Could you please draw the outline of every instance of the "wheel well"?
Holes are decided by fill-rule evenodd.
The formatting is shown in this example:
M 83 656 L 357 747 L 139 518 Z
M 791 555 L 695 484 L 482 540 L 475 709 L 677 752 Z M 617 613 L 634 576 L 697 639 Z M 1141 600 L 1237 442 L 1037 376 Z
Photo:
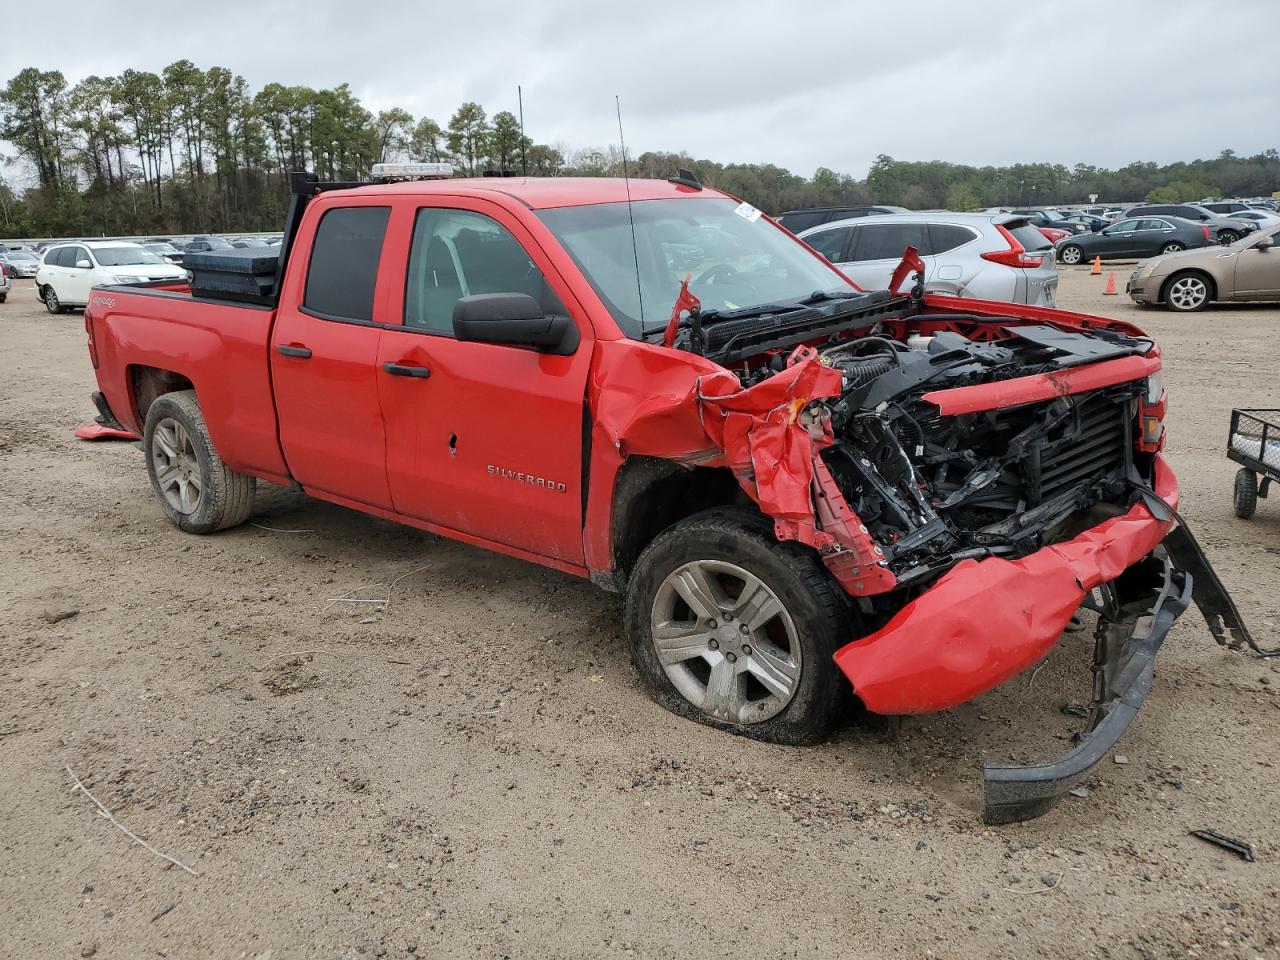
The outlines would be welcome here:
M 138 424 L 144 424 L 149 406 L 160 396 L 170 392 L 194 388 L 192 382 L 183 375 L 175 372 L 148 366 L 135 365 L 129 368 L 130 395 L 133 401 Z
M 1160 291 L 1160 302 L 1167 302 L 1167 294 L 1169 286 L 1179 277 L 1190 275 L 1195 275 L 1206 283 L 1209 293 L 1209 301 L 1215 300 L 1217 294 L 1216 285 L 1211 275 L 1199 269 L 1182 269 L 1170 275 L 1164 282 Z
M 681 520 L 712 507 L 738 505 L 758 510 L 746 495 L 730 470 L 723 468 L 690 467 L 662 459 L 646 457 L 630 457 L 620 470 L 615 484 L 611 525 L 611 539 L 616 583 L 624 584 L 641 552 L 661 532 Z

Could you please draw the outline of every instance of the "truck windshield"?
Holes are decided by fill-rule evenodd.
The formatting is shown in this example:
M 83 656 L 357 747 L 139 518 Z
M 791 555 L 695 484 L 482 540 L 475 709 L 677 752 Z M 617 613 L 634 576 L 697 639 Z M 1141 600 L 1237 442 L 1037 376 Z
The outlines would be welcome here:
M 684 277 L 691 277 L 690 290 L 700 299 L 703 310 L 732 311 L 763 304 L 800 301 L 819 291 L 853 292 L 857 290 L 790 234 L 757 215 L 754 220 L 734 201 L 722 197 L 636 201 L 632 204 L 612 203 L 540 210 L 539 217 L 565 247 L 628 338 L 638 339 L 667 325 Z M 634 216 L 634 247 L 630 216 Z
M 141 247 L 120 247 L 118 248 L 98 248 L 94 250 L 94 254 L 100 266 L 113 266 L 159 264 L 165 264 L 165 260 L 146 249 Z

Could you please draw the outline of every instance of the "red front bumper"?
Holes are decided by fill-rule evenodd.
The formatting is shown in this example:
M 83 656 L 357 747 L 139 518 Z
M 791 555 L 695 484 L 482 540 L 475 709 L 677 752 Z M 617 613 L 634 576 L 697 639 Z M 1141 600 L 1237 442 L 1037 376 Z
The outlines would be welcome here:
M 1122 515 L 1109 519 L 1068 541 L 1055 544 L 1013 562 L 998 558 L 962 561 L 945 574 L 932 588 L 898 612 L 883 628 L 838 650 L 834 658 L 869 711 L 890 715 L 926 713 L 952 708 L 992 688 L 1040 660 L 1053 645 L 1089 591 L 1115 578 L 1151 552 L 1167 535 L 1174 521 L 1157 519 L 1142 501 Z M 1155 456 L 1154 488 L 1161 497 L 1176 509 L 1178 498 L 1177 480 L 1162 456 Z

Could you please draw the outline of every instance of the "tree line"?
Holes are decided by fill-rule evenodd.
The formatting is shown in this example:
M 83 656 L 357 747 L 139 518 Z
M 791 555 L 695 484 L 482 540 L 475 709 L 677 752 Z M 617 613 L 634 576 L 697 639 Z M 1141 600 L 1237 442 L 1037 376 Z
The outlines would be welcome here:
M 480 103 L 462 103 L 445 124 L 394 107 L 374 113 L 361 104 L 346 83 L 329 90 L 269 83 L 254 93 L 244 79 L 219 66 L 206 70 L 181 59 L 157 73 L 129 69 L 117 76 L 91 76 L 71 86 L 60 71 L 24 68 L 0 90 L 0 134 L 18 163 L 34 173 L 35 183 L 19 193 L 0 181 L 0 233 L 11 236 L 174 234 L 278 229 L 283 219 L 289 171 L 309 169 L 328 179 L 367 179 L 375 162 L 404 160 L 452 162 L 460 177 L 505 170 L 540 176 L 621 176 L 624 158 L 617 146 L 580 148 L 537 143 L 523 134 L 518 118 L 507 109 L 489 116 Z M 628 159 L 626 172 L 635 177 L 668 177 L 682 167 L 694 169 L 701 179 L 774 214 L 792 208 L 876 202 L 918 209 L 1085 202 L 1092 193 L 1104 200 L 1190 201 L 1204 196 L 1269 194 L 1280 187 L 1280 155 L 1273 149 L 1247 158 L 1225 149 L 1216 159 L 1167 164 L 1134 163 L 1117 170 L 1043 163 L 981 168 L 938 161 L 910 162 L 879 155 L 863 180 L 822 167 L 808 178 L 772 164 L 717 163 L 680 153 L 646 152 Z

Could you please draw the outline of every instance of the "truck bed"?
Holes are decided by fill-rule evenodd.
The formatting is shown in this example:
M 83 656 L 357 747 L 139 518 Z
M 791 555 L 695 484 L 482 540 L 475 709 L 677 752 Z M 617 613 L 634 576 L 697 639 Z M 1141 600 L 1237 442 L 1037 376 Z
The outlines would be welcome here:
M 287 483 L 288 473 L 279 444 L 269 365 L 269 341 L 275 314 L 274 307 L 192 297 L 188 285 L 160 287 L 106 286 L 93 288 L 85 323 L 96 343 L 98 382 L 115 416 L 138 434 L 143 430 L 146 408 L 157 393 L 187 387 L 194 388 L 206 418 L 212 441 L 228 467 Z

